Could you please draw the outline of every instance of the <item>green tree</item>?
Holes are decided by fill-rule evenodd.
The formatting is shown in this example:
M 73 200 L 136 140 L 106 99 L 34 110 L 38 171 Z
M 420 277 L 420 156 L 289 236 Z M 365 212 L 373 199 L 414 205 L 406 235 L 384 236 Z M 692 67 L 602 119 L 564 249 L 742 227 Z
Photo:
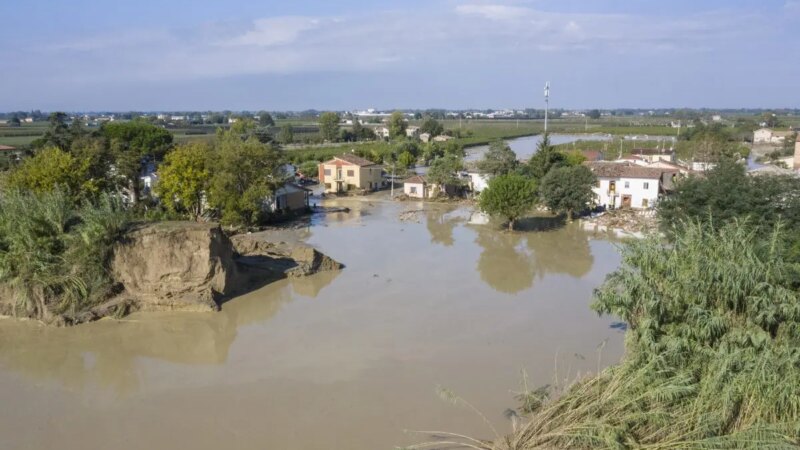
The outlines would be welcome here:
M 259 125 L 263 127 L 271 127 L 275 125 L 275 123 L 273 117 L 269 113 L 265 111 L 261 111 L 259 114 Z
M 400 153 L 397 160 L 399 164 L 406 168 L 413 167 L 416 161 L 416 159 L 411 153 L 407 151 L 402 151 L 404 152 Z
M 428 133 L 432 137 L 440 135 L 444 132 L 444 128 L 442 124 L 435 119 L 427 116 L 420 127 L 420 133 Z
M 60 189 L 69 194 L 72 199 L 76 201 L 99 193 L 99 186 L 97 181 L 88 176 L 89 165 L 87 161 L 76 159 L 73 155 L 55 147 L 51 147 L 39 151 L 32 157 L 24 160 L 18 167 L 9 174 L 7 181 L 7 188 L 29 191 L 39 195 Z
M 596 109 L 592 109 L 586 113 L 587 117 L 590 118 L 594 120 L 598 119 L 602 116 L 601 115 L 600 111 Z
M 363 127 L 358 117 L 357 116 L 353 116 L 352 123 L 353 121 L 352 132 L 353 136 L 356 141 L 362 140 Z
M 318 177 L 319 161 L 307 161 L 300 164 L 299 168 L 299 172 L 303 174 L 306 178 L 314 178 Z
M 155 189 L 161 201 L 169 211 L 189 215 L 192 219 L 197 220 L 203 212 L 203 198 L 210 184 L 211 172 L 209 165 L 211 153 L 207 143 L 190 143 L 179 146 L 166 155 L 164 163 L 158 169 L 159 181 Z
M 336 141 L 339 136 L 339 125 L 340 119 L 339 115 L 333 112 L 325 112 L 320 115 L 319 122 L 320 134 L 324 140 L 332 142 Z
M 21 121 L 18 116 L 14 115 L 9 119 L 8 123 L 9 127 L 20 127 L 21 125 Z
M 584 210 L 592 202 L 594 195 L 592 188 L 596 185 L 597 179 L 588 167 L 579 164 L 579 166 L 561 167 L 553 169 L 542 179 L 539 189 L 542 201 L 551 211 L 557 214 L 565 213 L 568 221 L 572 221 L 573 213 Z
M 263 221 L 269 212 L 265 207 L 265 200 L 277 187 L 279 183 L 283 181 L 282 168 L 284 161 L 283 156 L 278 148 L 271 145 L 262 143 L 252 136 L 244 140 L 239 136 L 231 132 L 225 132 L 218 135 L 212 162 L 213 171 L 208 198 L 210 206 L 219 210 L 222 223 L 232 225 L 254 225 Z
M 400 111 L 394 111 L 389 118 L 388 126 L 389 130 L 390 138 L 394 139 L 397 138 L 401 138 L 406 136 L 405 131 L 406 131 L 407 123 L 404 114 Z
M 768 127 L 772 128 L 781 126 L 781 123 L 777 114 L 771 111 L 767 111 L 762 114 L 762 122 Z
M 482 210 L 492 216 L 499 217 L 507 221 L 509 231 L 513 230 L 515 221 L 531 210 L 537 204 L 537 185 L 534 179 L 515 174 L 496 176 L 490 180 L 487 188 L 482 191 L 479 198 L 479 205 Z
M 278 141 L 282 144 L 290 144 L 294 142 L 294 134 L 293 129 L 291 125 L 287 123 L 282 126 L 278 137 Z
M 43 136 L 35 142 L 35 147 L 56 147 L 66 151 L 70 148 L 72 140 L 72 135 L 67 124 L 68 114 L 61 112 L 52 112 L 48 118 L 48 127 Z
M 166 152 L 172 147 L 173 137 L 171 133 L 165 129 L 140 120 L 129 122 L 113 122 L 104 124 L 100 130 L 100 134 L 104 138 L 116 171 L 122 182 L 129 190 L 131 203 L 135 205 L 139 199 L 140 185 L 139 174 L 148 162 L 161 160 Z
M 441 189 L 447 186 L 460 186 L 462 183 L 457 173 L 464 168 L 462 159 L 454 155 L 446 155 L 434 160 L 431 164 L 427 173 L 427 177 L 430 183 L 437 184 Z
M 545 134 L 537 147 L 537 152 L 530 158 L 526 170 L 527 174 L 538 180 L 542 180 L 551 169 L 562 166 L 566 164 L 566 156 L 551 145 L 548 134 Z
M 490 143 L 489 148 L 484 155 L 484 157 L 477 165 L 478 169 L 488 174 L 495 175 L 505 175 L 514 171 L 518 165 L 517 156 L 504 140 L 495 140 Z

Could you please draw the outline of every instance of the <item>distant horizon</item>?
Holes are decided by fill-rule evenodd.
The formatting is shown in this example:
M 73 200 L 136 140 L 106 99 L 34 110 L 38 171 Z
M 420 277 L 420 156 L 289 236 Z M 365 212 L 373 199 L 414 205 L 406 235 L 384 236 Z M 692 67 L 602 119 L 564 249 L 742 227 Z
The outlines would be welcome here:
M 297 114 L 309 111 L 347 113 L 366 111 L 368 109 L 374 109 L 376 113 L 389 113 L 395 111 L 409 111 L 418 112 L 433 111 L 456 112 L 504 111 L 523 111 L 527 110 L 544 111 L 544 107 L 529 107 L 495 107 L 473 108 L 446 108 L 440 107 L 420 108 L 356 108 L 352 109 L 310 108 L 281 110 L 265 108 L 243 109 L 233 109 L 229 108 L 217 109 L 150 109 L 84 110 L 80 109 L 70 110 L 47 110 L 40 108 L 29 108 L 0 111 L 0 115 L 8 115 L 20 112 L 28 114 L 38 111 L 43 114 L 58 112 L 69 114 L 132 114 L 187 113 L 219 113 L 226 112 L 235 113 L 256 113 L 260 112 Z M 549 107 L 550 112 L 584 112 L 595 110 L 602 112 L 615 111 L 633 111 L 637 113 L 653 111 L 679 111 L 732 113 L 737 112 L 778 112 L 787 111 L 791 113 L 800 113 L 800 107 L 733 107 L 725 108 L 703 107 L 613 107 L 609 108 L 599 107 L 575 108 Z
M 8 2 L 0 5 L 4 25 L 0 30 L 0 109 L 64 111 L 160 111 L 251 110 L 296 111 L 325 107 L 331 110 L 352 110 L 368 104 L 380 109 L 390 105 L 404 109 L 471 109 L 542 107 L 544 82 L 551 82 L 551 107 L 566 109 L 660 109 L 667 105 L 695 109 L 795 109 L 800 107 L 800 65 L 795 61 L 800 43 L 800 0 L 674 0 L 670 2 L 640 2 L 633 0 L 406 0 L 345 0 L 321 3 L 308 0 L 249 2 L 242 0 L 223 2 L 176 0 L 113 1 L 102 9 L 89 0 Z

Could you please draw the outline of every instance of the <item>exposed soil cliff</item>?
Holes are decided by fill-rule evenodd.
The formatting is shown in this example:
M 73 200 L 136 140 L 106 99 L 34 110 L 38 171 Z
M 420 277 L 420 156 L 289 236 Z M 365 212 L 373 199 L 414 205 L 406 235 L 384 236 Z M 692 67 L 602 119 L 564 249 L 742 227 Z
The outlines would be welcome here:
M 258 288 L 281 278 L 303 276 L 326 270 L 339 270 L 342 265 L 312 248 L 302 244 L 271 244 L 246 234 L 228 238 L 218 225 L 189 222 L 162 222 L 133 226 L 114 247 L 109 269 L 120 293 L 105 303 L 71 313 L 70 318 L 53 317 L 52 323 L 79 323 L 110 315 L 118 315 L 134 310 L 215 311 L 227 299 Z M 2 295 L 8 288 L 0 285 L 0 315 L 14 315 L 13 294 Z

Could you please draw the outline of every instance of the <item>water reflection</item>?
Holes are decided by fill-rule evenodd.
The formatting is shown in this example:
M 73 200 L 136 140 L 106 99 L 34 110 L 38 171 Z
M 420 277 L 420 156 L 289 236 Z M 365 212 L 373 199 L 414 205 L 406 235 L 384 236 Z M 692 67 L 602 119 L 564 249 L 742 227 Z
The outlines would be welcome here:
M 480 255 L 477 266 L 481 279 L 494 289 L 502 293 L 514 294 L 533 286 L 534 274 L 533 258 L 524 245 L 525 233 L 504 233 L 490 227 L 482 226 L 477 229 L 476 243 L 483 249 Z
M 453 211 L 442 208 L 431 208 L 426 211 L 426 225 L 431 237 L 431 243 L 438 244 L 448 247 L 453 246 L 454 242 L 453 232 L 457 224 L 464 223 L 464 218 L 450 213 Z
M 535 279 L 544 277 L 550 274 L 564 274 L 577 278 L 587 275 L 593 266 L 594 260 L 589 243 L 589 235 L 576 226 L 572 224 L 553 229 L 545 226 L 544 231 L 533 231 L 508 233 L 489 226 L 474 226 L 477 235 L 475 241 L 482 249 L 477 265 L 481 279 L 496 291 L 513 294 L 532 287 Z
M 82 388 L 94 384 L 112 389 L 121 394 L 136 392 L 139 388 L 143 357 L 185 365 L 220 365 L 227 361 L 231 346 L 236 339 L 238 327 L 268 321 L 293 299 L 293 294 L 314 298 L 340 274 L 339 270 L 317 274 L 309 277 L 281 280 L 256 291 L 226 303 L 219 313 L 146 313 L 134 314 L 121 321 L 105 320 L 69 328 L 44 327 L 33 322 L 22 322 L 7 320 L 0 322 L 0 365 L 41 379 L 56 378 L 67 387 Z

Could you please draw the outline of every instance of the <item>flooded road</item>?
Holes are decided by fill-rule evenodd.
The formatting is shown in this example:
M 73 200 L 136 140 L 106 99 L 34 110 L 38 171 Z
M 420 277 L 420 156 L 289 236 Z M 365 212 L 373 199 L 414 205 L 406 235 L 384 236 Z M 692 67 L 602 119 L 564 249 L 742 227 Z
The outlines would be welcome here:
M 518 406 L 511 391 L 520 390 L 520 370 L 527 370 L 530 386 L 549 384 L 617 362 L 621 356 L 623 336 L 610 317 L 600 318 L 588 308 L 592 291 L 620 262 L 613 243 L 595 239 L 575 226 L 510 234 L 485 226 L 468 225 L 468 210 L 390 201 L 329 200 L 327 206 L 349 206 L 350 212 L 316 216 L 311 226 L 294 234 L 347 266 L 343 271 L 278 282 L 224 304 L 221 313 L 137 313 L 121 321 L 105 320 L 67 329 L 46 328 L 33 324 L 0 319 L 0 448 L 119 449 L 187 448 L 197 449 L 387 449 L 428 440 L 428 436 L 404 430 L 445 430 L 491 439 L 494 434 L 472 411 L 444 402 L 436 394 L 437 385 L 448 388 L 474 405 L 503 433 L 511 428 L 503 413 Z

